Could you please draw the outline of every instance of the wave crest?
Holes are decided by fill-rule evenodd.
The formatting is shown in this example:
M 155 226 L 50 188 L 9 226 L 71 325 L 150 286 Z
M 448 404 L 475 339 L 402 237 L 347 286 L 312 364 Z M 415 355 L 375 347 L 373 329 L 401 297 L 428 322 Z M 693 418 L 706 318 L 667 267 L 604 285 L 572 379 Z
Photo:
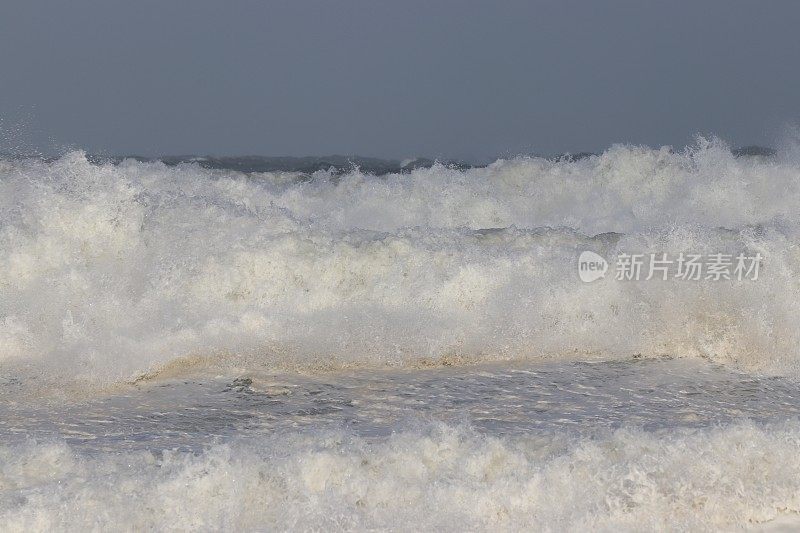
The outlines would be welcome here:
M 165 165 L 157 162 L 91 163 L 81 151 L 53 161 L 4 161 L 0 170 L 0 362 L 8 366 L 34 366 L 50 374 L 96 379 L 131 378 L 181 357 L 195 356 L 277 368 L 409 365 L 516 358 L 629 357 L 635 354 L 702 357 L 751 369 L 794 372 L 800 361 L 798 327 L 798 222 L 800 218 L 800 165 L 786 158 L 735 157 L 721 141 L 702 141 L 684 153 L 616 145 L 602 154 L 572 161 L 524 157 L 496 162 L 484 168 L 459 169 L 436 165 L 407 173 L 373 176 L 355 170 L 345 174 L 251 173 L 205 169 L 196 164 Z M 765 258 L 762 278 L 753 282 L 580 283 L 575 270 L 576 255 L 582 250 L 721 253 L 756 250 Z

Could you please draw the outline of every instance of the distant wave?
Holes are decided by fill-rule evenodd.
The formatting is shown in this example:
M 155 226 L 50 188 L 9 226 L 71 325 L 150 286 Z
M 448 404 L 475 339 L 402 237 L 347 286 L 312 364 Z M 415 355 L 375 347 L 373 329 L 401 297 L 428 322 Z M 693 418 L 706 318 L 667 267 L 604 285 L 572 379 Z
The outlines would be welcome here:
M 52 161 L 13 158 L 0 161 L 0 363 L 8 368 L 33 368 L 52 376 L 98 380 L 135 379 L 179 360 L 226 361 L 269 368 L 325 368 L 454 364 L 492 359 L 615 358 L 646 356 L 700 357 L 759 371 L 796 372 L 800 363 L 800 332 L 796 320 L 800 306 L 800 163 L 779 153 L 735 153 L 719 140 L 702 140 L 685 152 L 618 145 L 598 155 L 554 158 L 519 157 L 473 168 L 435 163 L 376 175 L 361 167 L 243 172 L 203 161 L 172 163 L 133 160 L 95 162 L 79 151 Z M 610 254 L 619 251 L 756 251 L 764 257 L 764 273 L 757 282 L 580 283 L 575 271 L 575 255 L 586 247 Z
M 435 159 L 420 157 L 401 160 L 358 156 L 353 155 L 307 156 L 300 157 L 282 156 L 242 156 L 176 155 L 148 157 L 134 155 L 114 156 L 86 154 L 87 161 L 97 164 L 111 163 L 118 164 L 126 160 L 132 160 L 140 162 L 161 162 L 169 166 L 188 164 L 196 164 L 206 169 L 223 170 L 232 170 L 246 173 L 265 172 L 296 172 L 300 174 L 309 174 L 324 170 L 333 174 L 347 173 L 356 169 L 364 173 L 379 175 L 405 173 L 438 165 L 453 168 L 465 169 L 485 167 L 489 163 L 481 163 L 473 161 L 446 159 Z M 774 149 L 758 146 L 746 146 L 730 150 L 735 157 L 773 157 L 777 154 Z M 570 153 L 566 152 L 561 154 L 539 157 L 556 161 L 575 161 L 585 158 L 600 155 L 590 152 Z M 0 153 L 0 157 L 7 160 L 33 158 L 38 156 L 14 155 Z

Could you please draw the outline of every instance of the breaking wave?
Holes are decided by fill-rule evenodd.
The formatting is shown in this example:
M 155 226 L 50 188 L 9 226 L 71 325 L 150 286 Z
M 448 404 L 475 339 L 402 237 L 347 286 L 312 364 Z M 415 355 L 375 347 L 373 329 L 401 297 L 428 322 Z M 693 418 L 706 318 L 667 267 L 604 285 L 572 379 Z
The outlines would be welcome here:
M 245 173 L 184 163 L 172 167 L 159 162 L 92 163 L 79 151 L 49 162 L 35 159 L 0 161 L 0 364 L 9 368 L 26 368 L 54 376 L 98 380 L 132 379 L 165 367 L 196 362 L 299 369 L 457 364 L 485 360 L 556 358 L 701 357 L 751 370 L 793 373 L 800 367 L 799 286 L 800 163 L 788 155 L 736 157 L 722 141 L 700 139 L 695 147 L 681 152 L 621 145 L 579 160 L 520 157 L 470 169 L 439 165 L 377 176 L 354 170 L 343 174 L 325 171 Z M 762 276 L 755 281 L 580 282 L 576 269 L 576 255 L 586 248 L 608 255 L 621 251 L 759 253 L 764 257 Z
M 370 530 L 581 530 L 608 531 L 737 529 L 789 519 L 796 529 L 800 510 L 800 428 L 796 421 L 765 428 L 749 423 L 699 430 L 677 430 L 666 435 L 621 428 L 602 437 L 574 439 L 561 434 L 520 437 L 491 437 L 467 427 L 434 423 L 397 432 L 383 441 L 372 441 L 342 432 L 263 436 L 213 446 L 197 454 L 175 451 L 105 452 L 92 455 L 80 455 L 62 441 L 0 446 L 0 519 L 9 531 L 127 527 L 138 530 L 158 529 L 201 530 L 235 529 Z

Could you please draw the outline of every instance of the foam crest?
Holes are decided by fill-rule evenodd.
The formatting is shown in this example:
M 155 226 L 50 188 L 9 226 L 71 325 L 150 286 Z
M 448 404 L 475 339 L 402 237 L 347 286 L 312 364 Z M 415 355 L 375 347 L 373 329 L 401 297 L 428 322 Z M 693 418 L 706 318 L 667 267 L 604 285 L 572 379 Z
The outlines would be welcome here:
M 592 438 L 573 438 L 561 433 L 526 437 L 490 437 L 463 426 L 432 424 L 399 431 L 384 440 L 373 441 L 343 433 L 308 433 L 235 440 L 197 454 L 173 451 L 78 454 L 63 442 L 39 443 L 0 447 L 0 517 L 6 530 L 110 528 L 122 523 L 132 529 L 322 529 L 553 530 L 631 531 L 669 529 L 736 529 L 763 524 L 789 516 L 795 528 L 800 510 L 800 428 L 795 421 L 764 429 L 749 423 L 703 430 L 679 430 L 664 434 L 625 429 Z
M 117 164 L 92 164 L 78 151 L 54 161 L 4 161 L 0 166 L 0 364 L 10 368 L 33 368 L 48 375 L 99 380 L 131 379 L 182 358 L 275 368 L 399 366 L 515 358 L 622 358 L 637 354 L 700 357 L 762 371 L 796 372 L 800 361 L 798 258 L 800 166 L 790 158 L 734 157 L 722 142 L 702 140 L 685 153 L 616 145 L 600 155 L 571 162 L 522 157 L 464 171 L 439 165 L 402 174 L 254 173 L 204 169 L 196 164 L 168 165 L 127 160 Z M 765 258 L 762 277 L 752 282 L 579 282 L 575 259 L 584 248 L 602 252 L 757 252 Z

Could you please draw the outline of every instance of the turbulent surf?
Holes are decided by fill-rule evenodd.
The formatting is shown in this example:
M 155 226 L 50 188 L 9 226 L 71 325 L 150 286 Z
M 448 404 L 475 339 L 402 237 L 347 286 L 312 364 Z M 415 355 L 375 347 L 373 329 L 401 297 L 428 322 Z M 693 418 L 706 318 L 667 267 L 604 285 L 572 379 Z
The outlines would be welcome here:
M 723 141 L 702 139 L 686 150 L 617 145 L 596 156 L 551 158 L 517 157 L 474 167 L 441 163 L 393 165 L 386 173 L 350 168 L 254 171 L 188 161 L 97 160 L 77 151 L 53 160 L 8 157 L 0 162 L 0 390 L 5 406 L 0 432 L 0 518 L 14 528 L 108 526 L 106 511 L 134 513 L 124 521 L 132 527 L 257 528 L 265 526 L 315 528 L 640 528 L 679 520 L 685 528 L 753 525 L 800 511 L 798 478 L 800 337 L 800 156 L 792 146 L 771 154 L 735 154 Z M 758 278 L 617 279 L 613 256 L 632 254 L 757 255 L 761 260 Z M 637 389 L 644 402 L 657 390 L 666 395 L 641 417 L 610 415 L 628 400 L 612 391 Z M 578 256 L 587 249 L 611 261 L 607 275 L 588 284 L 578 276 Z M 124 485 L 138 504 L 115 500 L 115 487 Z M 706 371 L 698 405 L 688 391 Z M 613 381 L 621 370 L 633 376 L 625 387 Z M 44 412 L 58 403 L 65 410 L 57 418 Z M 353 406 L 374 405 L 371 417 Z M 445 398 L 440 410 L 423 409 Z

